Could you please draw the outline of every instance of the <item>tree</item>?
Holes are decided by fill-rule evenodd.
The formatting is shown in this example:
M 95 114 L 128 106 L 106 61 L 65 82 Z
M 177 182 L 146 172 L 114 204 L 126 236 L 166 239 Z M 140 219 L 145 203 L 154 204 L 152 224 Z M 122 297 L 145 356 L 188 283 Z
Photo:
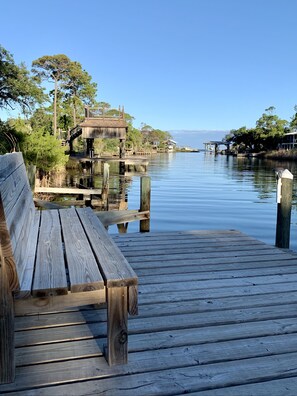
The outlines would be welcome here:
M 52 122 L 53 124 L 52 116 L 49 110 L 43 107 L 41 107 L 35 110 L 35 111 L 29 119 L 31 127 L 33 131 L 38 130 L 42 130 L 49 133 L 52 131 Z
M 62 83 L 62 87 L 64 91 L 65 98 L 70 100 L 72 106 L 73 116 L 73 126 L 76 126 L 77 122 L 77 108 L 86 105 L 90 106 L 94 105 L 97 91 L 97 84 L 91 81 L 92 77 L 84 70 L 79 62 L 74 61 L 70 63 L 70 67 L 66 76 L 66 81 Z
M 294 108 L 295 113 L 291 120 L 290 125 L 291 128 L 293 129 L 297 129 L 297 105 L 295 105 Z
M 260 118 L 256 122 L 255 128 L 247 129 L 245 126 L 238 129 L 231 130 L 229 135 L 225 136 L 225 140 L 233 144 L 233 148 L 240 152 L 251 151 L 258 152 L 262 150 L 271 150 L 276 149 L 280 141 L 286 130 L 287 125 L 287 121 L 279 118 L 278 116 L 274 114 L 275 108 L 272 106 L 267 108 Z
M 143 142 L 143 136 L 141 132 L 136 128 L 135 128 L 131 125 L 129 125 L 126 139 L 126 144 L 127 148 L 131 148 L 133 150 L 137 151 L 141 146 Z
M 71 61 L 65 54 L 60 54 L 51 56 L 47 55 L 42 57 L 32 62 L 32 71 L 36 77 L 39 81 L 46 80 L 54 83 L 54 92 L 53 115 L 53 131 L 55 137 L 57 134 L 57 106 L 58 92 L 61 84 L 66 82 L 69 75 L 70 70 L 71 66 Z
M 65 153 L 65 148 L 61 146 L 60 142 L 52 135 L 42 130 L 39 130 L 27 135 L 21 145 L 21 148 L 24 154 L 24 156 L 27 162 L 36 165 L 38 169 L 48 172 L 57 168 L 64 166 L 68 162 L 68 157 Z
M 43 91 L 30 75 L 24 64 L 19 66 L 15 64 L 13 57 L 6 49 L 0 46 L 0 109 L 8 109 L 6 108 L 14 109 L 14 106 L 19 105 L 24 112 L 32 110 L 36 103 L 41 103 L 45 99 Z
M 256 138 L 260 145 L 264 148 L 270 150 L 277 148 L 278 143 L 285 133 L 285 129 L 288 124 L 286 120 L 281 119 L 276 115 L 274 113 L 275 109 L 272 105 L 271 107 L 267 108 L 260 118 L 257 120 L 255 129 L 256 133 Z

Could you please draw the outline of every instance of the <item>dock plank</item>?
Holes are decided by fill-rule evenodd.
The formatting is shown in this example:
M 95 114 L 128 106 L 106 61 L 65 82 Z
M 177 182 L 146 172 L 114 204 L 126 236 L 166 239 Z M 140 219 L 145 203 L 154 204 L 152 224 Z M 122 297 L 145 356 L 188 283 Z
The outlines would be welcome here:
M 139 278 L 139 317 L 129 317 L 129 363 L 123 366 L 109 367 L 103 357 L 104 345 L 106 341 L 106 309 L 72 309 L 34 315 L 16 317 L 16 344 L 17 374 L 15 383 L 0 386 L 0 392 L 9 395 L 110 395 L 115 396 L 178 395 L 187 394 L 207 396 L 266 396 L 295 396 L 297 387 L 297 253 L 278 249 L 233 230 L 198 231 L 115 235 L 113 239 L 132 266 Z

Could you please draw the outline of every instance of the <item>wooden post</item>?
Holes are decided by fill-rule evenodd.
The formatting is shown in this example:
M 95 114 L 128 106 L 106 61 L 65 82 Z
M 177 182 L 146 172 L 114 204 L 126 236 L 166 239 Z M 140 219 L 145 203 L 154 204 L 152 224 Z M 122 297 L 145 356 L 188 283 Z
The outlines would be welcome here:
M 107 360 L 109 365 L 126 364 L 128 360 L 128 331 L 127 327 L 128 317 L 128 296 L 127 287 L 116 287 L 112 288 L 107 288 L 107 313 L 108 317 L 107 324 Z
M 282 248 L 289 248 L 290 242 L 290 234 L 291 214 L 292 200 L 293 180 L 293 176 L 291 172 L 287 169 L 276 172 L 277 176 L 277 216 L 276 233 L 275 246 Z
M 120 161 L 119 164 L 119 174 L 121 175 L 125 175 L 125 163 L 124 161 Z
M 143 176 L 141 177 L 140 192 L 140 211 L 150 211 L 151 190 L 151 180 L 149 176 Z M 140 223 L 140 232 L 149 232 L 150 230 L 150 219 L 145 219 L 147 220 L 141 220 Z
M 120 159 L 124 159 L 125 157 L 125 141 L 124 139 L 120 139 L 120 143 L 119 147 L 120 151 L 119 154 Z
M 102 198 L 104 210 L 108 210 L 108 203 L 109 185 L 109 164 L 105 162 L 103 164 L 103 173 L 102 192 Z
M 15 369 L 14 346 L 14 322 L 13 299 L 12 293 L 9 286 L 5 262 L 3 257 L 0 257 L 0 335 L 1 333 L 0 342 L 0 384 L 13 382 L 15 377 Z

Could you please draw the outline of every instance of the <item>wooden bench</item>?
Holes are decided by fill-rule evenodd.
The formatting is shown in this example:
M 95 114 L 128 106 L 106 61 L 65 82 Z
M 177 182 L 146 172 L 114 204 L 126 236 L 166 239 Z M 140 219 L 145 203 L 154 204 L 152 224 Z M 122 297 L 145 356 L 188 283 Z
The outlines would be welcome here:
M 13 382 L 15 374 L 14 347 L 14 315 L 53 311 L 59 309 L 102 303 L 107 304 L 107 338 L 106 357 L 109 365 L 127 363 L 127 322 L 128 314 L 137 315 L 137 277 L 127 261 L 108 234 L 100 221 L 90 208 L 77 208 L 37 211 L 34 206 L 32 194 L 29 186 L 22 154 L 13 153 L 0 156 L 0 335 L 0 369 L 1 383 Z

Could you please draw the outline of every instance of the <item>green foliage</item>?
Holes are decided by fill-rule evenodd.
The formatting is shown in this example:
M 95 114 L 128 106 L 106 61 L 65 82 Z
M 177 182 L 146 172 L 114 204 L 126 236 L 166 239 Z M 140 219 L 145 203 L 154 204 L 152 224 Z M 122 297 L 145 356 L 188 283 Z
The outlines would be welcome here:
M 287 121 L 279 118 L 278 116 L 274 114 L 275 108 L 273 107 L 269 107 L 256 122 L 255 128 L 247 129 L 245 126 L 238 129 L 231 130 L 229 135 L 224 138 L 233 144 L 233 148 L 240 152 L 250 151 L 257 152 L 264 150 L 271 150 L 276 149 L 282 137 L 286 131 Z
M 15 105 L 19 105 L 24 112 L 31 111 L 37 103 L 41 103 L 44 101 L 45 97 L 41 88 L 33 79 L 23 63 L 19 66 L 15 64 L 13 57 L 7 50 L 0 46 L 0 109 L 6 109 L 8 108 L 13 109 Z
M 169 132 L 164 131 L 157 129 L 153 129 L 152 127 L 146 126 L 144 127 L 150 129 L 144 129 L 142 130 L 143 138 L 144 142 L 148 144 L 153 146 L 164 147 L 165 143 L 169 139 L 171 139 L 171 136 Z
M 290 123 L 290 127 L 293 129 L 297 129 L 297 106 L 295 105 L 294 107 L 295 113 L 292 118 Z
M 66 55 L 62 54 L 59 54 L 51 56 L 47 55 L 39 58 L 32 62 L 32 71 L 34 74 L 37 81 L 41 82 L 42 80 L 46 80 L 54 83 L 54 92 L 53 115 L 53 132 L 55 136 L 57 133 L 57 106 L 58 98 L 59 84 L 66 81 L 68 73 L 70 72 L 70 67 L 71 61 Z
M 17 132 L 13 125 L 12 125 L 8 122 L 4 122 L 0 120 L 0 155 L 10 152 L 18 151 L 20 148 L 20 144 L 23 140 L 23 135 L 21 132 Z
M 94 105 L 97 91 L 97 84 L 92 82 L 92 78 L 82 67 L 80 63 L 76 61 L 71 61 L 65 54 L 51 55 L 46 55 L 32 62 L 32 72 L 39 81 L 46 80 L 54 83 L 54 89 L 50 94 L 53 98 L 53 127 L 54 135 L 56 135 L 58 126 L 67 129 L 77 125 L 78 119 L 80 120 L 84 114 L 84 105 Z
M 56 82 L 65 79 L 70 68 L 70 59 L 66 55 L 62 54 L 53 55 L 52 56 L 46 55 L 37 59 L 32 62 L 32 71 L 38 80 L 46 80 Z
M 73 61 L 75 62 L 70 62 L 70 67 L 68 72 L 66 76 L 66 80 L 62 84 L 62 88 L 64 92 L 64 96 L 71 104 L 73 112 L 73 126 L 77 125 L 77 114 L 80 109 L 80 115 L 83 115 L 84 106 L 86 105 L 90 106 L 94 105 L 97 91 L 97 84 L 92 81 L 92 77 L 84 70 L 79 62 Z
M 46 172 L 53 170 L 66 165 L 68 158 L 65 154 L 65 149 L 61 145 L 59 141 L 53 136 L 46 132 L 40 130 L 26 136 L 24 141 L 21 145 L 22 150 L 25 158 L 28 163 L 36 165 L 40 169 Z
M 143 136 L 141 132 L 136 128 L 135 128 L 131 125 L 129 125 L 126 139 L 126 147 L 131 149 L 137 151 L 139 150 L 143 143 Z
M 30 118 L 30 124 L 33 131 L 38 130 L 42 130 L 45 132 L 51 133 L 52 129 L 52 116 L 50 112 L 50 111 L 45 108 L 38 108 L 33 114 Z

